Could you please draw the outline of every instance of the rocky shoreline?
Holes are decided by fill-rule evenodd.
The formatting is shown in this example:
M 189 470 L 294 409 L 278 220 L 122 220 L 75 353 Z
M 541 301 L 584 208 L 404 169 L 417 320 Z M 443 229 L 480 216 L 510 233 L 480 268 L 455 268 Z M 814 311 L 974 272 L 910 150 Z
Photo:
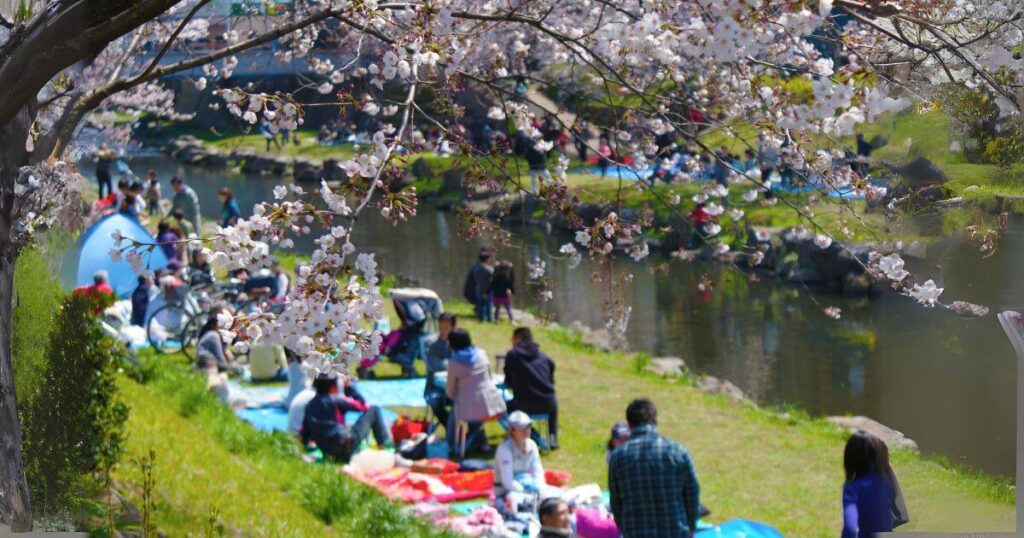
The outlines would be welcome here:
M 656 215 L 651 218 L 652 228 L 672 230 L 660 239 L 643 239 L 650 249 L 688 258 L 739 266 L 749 271 L 777 278 L 785 282 L 804 285 L 848 296 L 876 296 L 888 290 L 887 283 L 872 276 L 866 269 L 870 251 L 897 252 L 905 257 L 924 258 L 927 248 L 923 241 L 889 241 L 878 244 L 835 242 L 823 247 L 816 243 L 813 235 L 801 228 L 751 228 L 742 251 L 719 253 L 709 246 L 694 250 L 684 250 L 688 227 L 678 218 L 663 218 Z M 458 168 L 437 172 L 421 158 L 410 163 L 405 176 L 391 187 L 398 190 L 423 179 L 440 180 L 439 191 L 419 191 L 421 200 L 435 203 L 438 208 L 448 210 L 468 208 L 475 213 L 506 226 L 526 225 L 570 236 L 574 230 L 563 214 L 548 210 L 538 213 L 538 203 L 523 197 L 486 191 L 466 192 Z M 165 153 L 185 164 L 216 169 L 236 169 L 242 173 L 290 176 L 297 182 L 342 181 L 346 176 L 337 161 L 267 155 L 250 150 L 220 151 L 191 136 L 183 136 L 173 140 L 164 147 Z M 606 215 L 612 209 L 604 203 L 581 203 L 573 209 L 586 223 Z M 617 209 L 624 220 L 635 221 L 643 217 L 638 209 L 626 207 Z

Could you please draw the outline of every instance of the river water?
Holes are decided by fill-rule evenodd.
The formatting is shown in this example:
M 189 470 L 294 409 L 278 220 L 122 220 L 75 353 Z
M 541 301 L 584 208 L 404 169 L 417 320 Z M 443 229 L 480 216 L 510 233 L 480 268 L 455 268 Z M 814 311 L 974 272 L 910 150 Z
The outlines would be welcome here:
M 911 269 L 945 287 L 944 299 L 962 299 L 991 307 L 990 316 L 967 320 L 942 309 L 924 309 L 905 297 L 887 295 L 873 300 L 840 297 L 782 283 L 766 277 L 756 284 L 737 272 L 701 262 L 686 263 L 656 254 L 638 264 L 628 259 L 614 259 L 610 266 L 614 273 L 632 272 L 634 280 L 624 288 L 625 299 L 633 308 L 627 336 L 631 347 L 656 356 L 681 356 L 693 370 L 731 380 L 761 404 L 790 404 L 814 414 L 855 414 L 869 416 L 914 438 L 924 451 L 991 473 L 1012 477 L 1014 469 L 1015 409 L 1015 364 L 1013 351 L 993 314 L 1005 309 L 1024 309 L 1024 279 L 1020 278 L 1024 259 L 1024 225 L 1015 219 L 995 256 L 981 260 L 975 248 L 956 237 L 931 247 L 925 260 L 907 262 Z M 381 271 L 407 276 L 449 298 L 460 297 L 467 268 L 486 239 L 470 241 L 459 235 L 454 215 L 425 207 L 410 222 L 394 227 L 373 214 L 361 220 L 356 233 L 356 247 L 376 252 Z M 574 270 L 561 260 L 547 259 L 547 274 L 553 285 L 554 299 L 539 306 L 521 291 L 516 307 L 533 306 L 562 323 L 578 320 L 594 328 L 603 325 L 609 289 L 594 282 L 593 271 L 607 271 L 607 266 L 586 259 Z M 158 172 L 166 196 L 171 192 L 168 180 L 175 174 L 187 179 L 200 196 L 204 217 L 215 218 L 220 214 L 215 191 L 225 185 L 235 193 L 245 214 L 256 201 L 268 199 L 277 178 L 252 177 L 188 167 L 161 157 L 134 159 L 132 169 L 141 176 L 150 167 Z M 524 289 L 525 261 L 539 255 L 554 254 L 565 240 L 531 230 L 513 235 L 513 245 L 500 248 L 499 257 L 516 262 L 519 291 Z M 843 317 L 836 322 L 821 314 L 823 306 L 840 306 Z M 711 293 L 698 293 L 698 283 L 704 274 L 714 283 Z

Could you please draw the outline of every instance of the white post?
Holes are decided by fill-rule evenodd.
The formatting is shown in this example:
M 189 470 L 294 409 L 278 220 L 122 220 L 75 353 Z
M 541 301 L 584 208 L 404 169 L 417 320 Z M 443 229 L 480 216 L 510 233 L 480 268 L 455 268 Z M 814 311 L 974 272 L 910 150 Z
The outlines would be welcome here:
M 1016 536 L 1024 536 L 1024 505 L 1021 501 L 1019 493 L 1024 485 L 1024 316 L 1014 311 L 1004 311 L 998 315 L 999 322 L 1014 348 L 1017 356 L 1017 369 L 1016 444 L 1016 471 L 1015 475 L 1016 513 Z

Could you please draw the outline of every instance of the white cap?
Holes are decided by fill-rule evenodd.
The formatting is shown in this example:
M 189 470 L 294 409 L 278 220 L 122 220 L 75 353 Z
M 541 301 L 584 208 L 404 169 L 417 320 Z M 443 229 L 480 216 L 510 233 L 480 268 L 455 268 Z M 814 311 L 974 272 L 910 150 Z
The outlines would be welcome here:
M 532 420 L 527 414 L 521 411 L 514 411 L 509 416 L 509 424 L 511 428 L 522 429 L 529 428 L 532 424 Z
M 103 282 L 107 282 L 109 278 L 106 270 L 101 269 L 94 272 L 93 277 L 94 282 L 98 284 Z

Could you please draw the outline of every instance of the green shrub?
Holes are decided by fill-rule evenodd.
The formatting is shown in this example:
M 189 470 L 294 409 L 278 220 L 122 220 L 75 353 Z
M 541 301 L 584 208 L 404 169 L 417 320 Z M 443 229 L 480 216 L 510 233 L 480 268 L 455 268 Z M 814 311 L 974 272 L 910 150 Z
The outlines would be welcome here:
M 123 347 L 104 333 L 97 322 L 92 302 L 84 297 L 72 295 L 65 299 L 50 327 L 49 343 L 45 356 L 45 367 L 35 385 L 28 387 L 27 404 L 21 408 L 24 459 L 31 497 L 37 513 L 44 515 L 61 513 L 95 494 L 94 487 L 107 469 L 118 461 L 129 409 L 118 399 L 116 376 Z
M 985 147 L 984 156 L 987 161 L 1004 169 L 1007 169 L 1024 160 L 1024 130 L 1015 127 L 1008 129 L 1002 134 L 988 142 Z
M 976 161 L 984 157 L 986 146 L 997 131 L 1000 119 L 1000 110 L 993 95 L 989 92 L 952 84 L 945 84 L 940 87 L 937 98 L 941 111 L 950 117 L 952 126 L 958 130 L 963 140 L 964 155 L 971 161 Z
M 56 312 L 64 295 L 60 283 L 54 276 L 42 252 L 33 247 L 25 249 L 18 258 L 14 274 L 15 295 L 12 322 L 11 349 L 16 392 L 19 408 L 28 404 L 31 388 L 39 385 L 41 377 L 46 369 L 45 352 Z

